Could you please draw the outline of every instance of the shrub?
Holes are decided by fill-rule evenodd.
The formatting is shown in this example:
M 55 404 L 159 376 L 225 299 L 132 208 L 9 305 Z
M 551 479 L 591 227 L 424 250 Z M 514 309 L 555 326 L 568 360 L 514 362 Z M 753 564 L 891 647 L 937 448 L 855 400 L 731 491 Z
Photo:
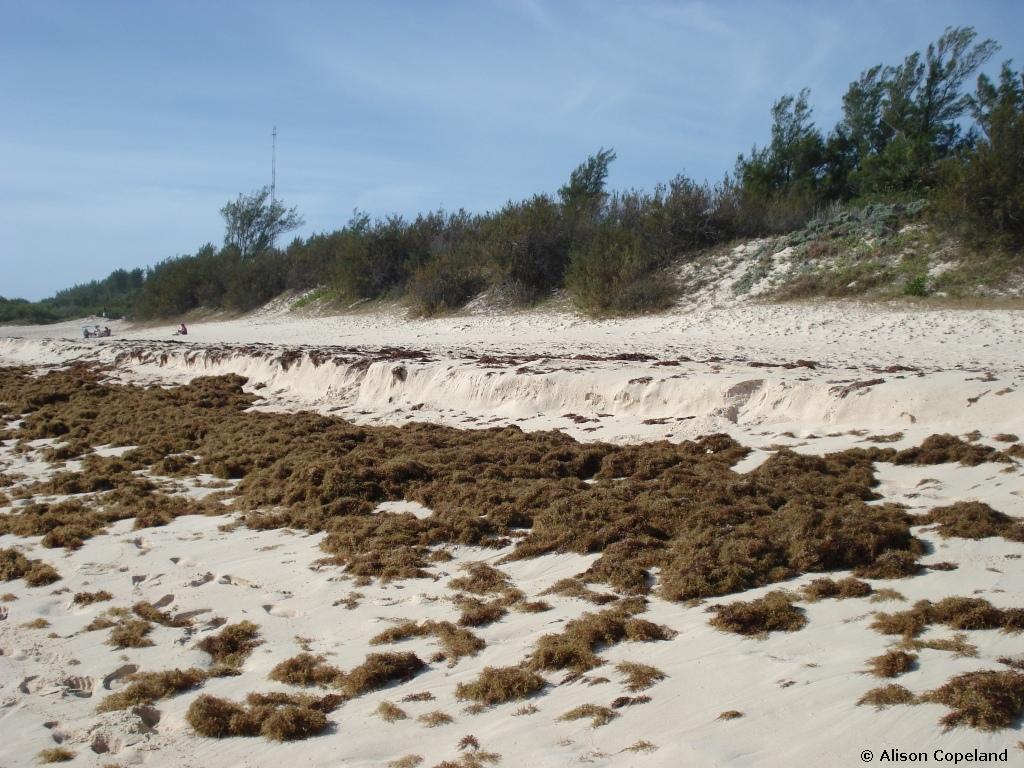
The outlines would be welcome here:
M 668 262 L 667 254 L 654 248 L 637 234 L 625 228 L 608 225 L 601 228 L 590 242 L 575 249 L 571 256 L 566 276 L 566 286 L 576 305 L 583 311 L 592 315 L 600 315 L 660 311 L 672 305 L 677 291 L 673 279 L 660 271 Z
M 461 246 L 452 251 L 444 251 L 437 254 L 413 272 L 407 286 L 407 291 L 415 309 L 422 315 L 431 316 L 460 308 L 484 288 L 485 280 L 479 265 L 479 256 L 465 246 Z

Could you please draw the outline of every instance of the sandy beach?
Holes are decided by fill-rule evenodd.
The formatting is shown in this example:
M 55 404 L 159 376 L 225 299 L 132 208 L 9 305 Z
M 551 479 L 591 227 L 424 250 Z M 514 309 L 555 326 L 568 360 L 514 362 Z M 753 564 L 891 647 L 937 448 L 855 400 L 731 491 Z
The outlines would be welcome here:
M 870 463 L 878 481 L 866 508 L 902 505 L 919 546 L 917 576 L 860 579 L 859 596 L 814 599 L 813 580 L 850 578 L 853 568 L 773 576 L 762 586 L 694 599 L 666 599 L 653 566 L 640 613 L 629 592 L 591 579 L 572 595 L 562 583 L 588 572 L 602 553 L 556 551 L 510 559 L 525 531 L 482 547 L 448 540 L 421 578 L 358 578 L 349 567 L 325 561 L 325 533 L 288 526 L 254 527 L 238 478 L 142 469 L 165 495 L 204 505 L 202 514 L 179 514 L 155 527 L 140 527 L 130 518 L 112 521 L 76 548 L 47 547 L 41 536 L 2 534 L 0 544 L 56 568 L 61 580 L 38 588 L 12 578 L 0 610 L 0 765 L 31 765 L 42 748 L 69 747 L 76 765 L 270 766 L 289 761 L 315 766 L 443 765 L 773 766 L 800 763 L 859 766 L 862 751 L 993 752 L 1019 759 L 1019 724 L 993 730 L 940 723 L 951 709 L 926 695 L 962 673 L 1015 670 L 1024 657 L 1019 633 L 933 617 L 916 635 L 901 638 L 872 628 L 876 615 L 953 597 L 983 599 L 1000 616 L 1022 606 L 1024 545 L 1007 534 L 969 538 L 911 519 L 958 503 L 979 502 L 1015 521 L 1024 516 L 1024 477 L 1016 434 L 1024 434 L 1024 315 L 1018 312 L 840 304 L 745 304 L 598 323 L 558 310 L 407 320 L 397 309 L 299 318 L 278 307 L 238 319 L 195 324 L 184 339 L 171 337 L 171 327 L 136 328 L 116 321 L 111 339 L 82 340 L 76 324 L 0 328 L 0 364 L 43 374 L 80 363 L 111 388 L 185 385 L 199 377 L 241 375 L 253 400 L 245 413 L 285 419 L 312 412 L 374 430 L 419 423 L 469 429 L 517 427 L 529 434 L 556 431 L 583 443 L 644 446 L 723 434 L 750 451 L 724 472 L 736 483 L 789 451 L 816 456 L 873 448 L 893 450 Z M 324 695 L 338 686 L 304 687 L 267 679 L 278 664 L 301 653 L 317 655 L 348 678 L 374 652 L 412 652 L 426 664 L 410 678 L 352 694 L 327 714 L 327 730 L 308 739 L 280 743 L 260 736 L 208 738 L 196 734 L 187 713 L 201 694 L 242 702 L 253 691 Z M 616 610 L 662 628 L 646 642 L 625 637 L 596 644 L 597 666 L 580 670 L 538 668 L 544 687 L 523 697 L 476 707 L 467 687 L 487 668 L 525 668 L 543 637 L 561 632 L 585 615 Z M 60 458 L 61 437 L 19 438 L 22 419 L 13 418 L 0 446 L 0 515 L 22 515 L 31 504 L 102 503 L 102 490 L 73 494 L 42 490 L 57 474 L 84 472 L 83 457 Z M 131 685 L 130 673 L 213 668 L 216 660 L 195 644 L 243 620 L 257 625 L 259 643 L 233 671 L 142 705 L 100 712 L 98 704 Z M 484 646 L 468 655 L 439 654 L 440 636 L 427 631 L 389 644 L 373 639 L 404 622 L 458 624 L 470 593 L 457 582 L 481 562 L 504 577 L 502 617 L 471 629 Z M 800 629 L 742 635 L 708 623 L 731 603 L 755 601 L 782 588 L 805 621 Z M 116 647 L 89 625 L 112 608 L 130 609 L 144 602 L 158 611 L 145 647 Z M 982 451 L 979 460 L 913 462 L 906 452 L 939 433 Z M 869 661 L 900 646 L 915 657 L 894 681 L 869 674 Z M 435 512 L 411 498 L 379 503 L 371 514 L 427 522 Z M 858 703 L 870 690 L 897 682 L 920 701 L 879 708 Z M 111 461 L 134 446 L 89 445 L 97 461 Z M 659 674 L 643 683 L 630 683 L 628 663 L 651 665 Z M 74 596 L 106 592 L 110 599 L 86 604 Z M 381 717 L 384 702 L 399 708 L 393 719 Z

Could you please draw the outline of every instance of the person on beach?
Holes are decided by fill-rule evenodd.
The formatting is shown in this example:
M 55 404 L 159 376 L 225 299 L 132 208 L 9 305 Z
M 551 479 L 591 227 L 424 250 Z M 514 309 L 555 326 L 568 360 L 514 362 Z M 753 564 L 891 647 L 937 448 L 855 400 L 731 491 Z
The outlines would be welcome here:
M 174 333 L 174 335 L 187 335 L 188 331 L 184 323 L 181 323 L 178 329 Z

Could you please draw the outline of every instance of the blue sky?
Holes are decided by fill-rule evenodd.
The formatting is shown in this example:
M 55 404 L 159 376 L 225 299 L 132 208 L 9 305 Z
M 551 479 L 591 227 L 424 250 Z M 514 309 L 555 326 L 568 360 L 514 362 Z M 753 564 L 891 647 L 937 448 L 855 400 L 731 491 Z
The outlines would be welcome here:
M 540 191 L 555 191 L 573 167 L 601 146 L 616 148 L 610 186 L 648 188 L 679 173 L 716 180 L 733 167 L 736 155 L 767 138 L 770 106 L 778 96 L 810 86 L 817 124 L 830 128 L 838 119 L 841 94 L 860 71 L 876 63 L 894 63 L 938 37 L 946 25 L 971 25 L 1003 46 L 990 70 L 1007 57 L 1024 64 L 1024 3 L 935 0 L 827 2 L 721 2 L 503 0 L 376 2 L 140 2 L 0 0 L 0 116 L 0 295 L 36 299 L 120 267 L 145 266 L 223 238 L 219 209 L 228 199 L 270 182 L 270 127 L 278 125 L 278 196 L 305 215 L 303 235 L 342 227 L 355 208 L 377 215 L 444 208 L 484 211 Z

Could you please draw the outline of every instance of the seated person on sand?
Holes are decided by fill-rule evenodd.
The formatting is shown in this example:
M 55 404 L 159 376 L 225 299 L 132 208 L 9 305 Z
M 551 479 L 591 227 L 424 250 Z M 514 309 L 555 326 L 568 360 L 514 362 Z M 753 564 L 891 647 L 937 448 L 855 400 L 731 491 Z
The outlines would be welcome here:
M 181 323 L 178 329 L 177 328 L 173 335 L 187 335 L 188 331 L 184 323 Z

